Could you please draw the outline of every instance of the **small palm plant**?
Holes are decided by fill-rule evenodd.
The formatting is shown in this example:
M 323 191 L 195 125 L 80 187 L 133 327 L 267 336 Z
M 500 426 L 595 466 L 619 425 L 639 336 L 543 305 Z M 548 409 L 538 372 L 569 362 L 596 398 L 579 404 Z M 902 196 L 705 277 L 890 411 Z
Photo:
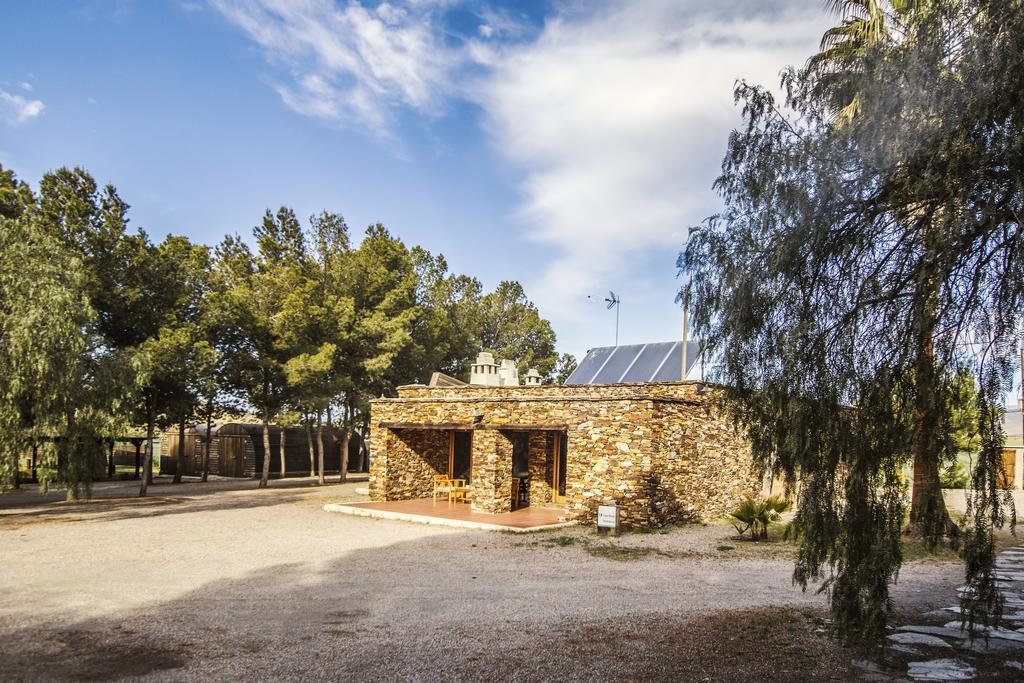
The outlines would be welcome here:
M 781 513 L 786 512 L 790 507 L 790 502 L 779 496 L 773 496 L 758 501 L 748 495 L 737 508 L 730 513 L 733 525 L 741 537 L 749 531 L 751 539 L 767 539 L 769 523 L 781 519 Z

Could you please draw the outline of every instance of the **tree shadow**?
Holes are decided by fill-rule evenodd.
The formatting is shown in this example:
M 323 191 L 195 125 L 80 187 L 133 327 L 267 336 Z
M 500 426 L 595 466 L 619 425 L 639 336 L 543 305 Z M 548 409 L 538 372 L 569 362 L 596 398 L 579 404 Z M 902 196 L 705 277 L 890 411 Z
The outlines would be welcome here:
M 38 618 L 32 626 L 0 628 L 0 657 L 6 679 L 94 680 L 143 675 L 159 680 L 255 678 L 259 679 L 448 680 L 512 679 L 689 677 L 689 672 L 665 664 L 651 648 L 668 648 L 672 644 L 647 638 L 654 628 L 680 625 L 721 606 L 752 607 L 772 603 L 819 604 L 823 599 L 792 590 L 787 571 L 767 580 L 761 567 L 739 567 L 728 575 L 658 557 L 627 563 L 585 557 L 578 548 L 559 548 L 535 542 L 540 536 L 414 528 L 404 523 L 337 517 L 337 523 L 317 531 L 327 543 L 333 533 L 352 533 L 365 545 L 317 560 L 281 563 L 207 581 L 177 595 L 100 617 L 81 619 Z M 201 575 L 232 572 L 211 560 Z M 392 532 L 401 538 L 417 533 L 417 538 L 380 544 Z
M 205 483 L 198 477 L 184 477 L 180 484 L 174 484 L 171 475 L 155 475 L 153 482 L 149 487 L 150 495 L 158 495 L 169 488 L 195 496 L 215 494 L 226 491 L 243 491 L 258 489 L 258 479 L 221 477 L 213 476 Z M 36 484 L 23 484 L 19 489 L 9 490 L 0 495 L 0 510 L 21 507 L 29 507 L 52 502 L 65 502 L 66 489 L 58 487 L 51 488 L 47 493 L 41 494 Z M 87 504 L 92 501 L 112 498 L 137 498 L 139 487 L 138 479 L 93 482 L 91 498 L 75 502 L 68 505 Z M 315 477 L 270 478 L 269 487 L 274 489 L 307 488 L 317 486 Z M 368 481 L 368 475 L 364 473 L 351 474 L 345 483 L 361 483 Z M 333 485 L 343 483 L 335 476 L 328 479 L 324 485 Z
M 45 522 L 72 522 L 145 518 L 188 513 L 253 508 L 290 504 L 313 491 L 337 490 L 337 500 L 362 499 L 352 490 L 359 482 L 329 483 L 321 487 L 308 481 L 278 481 L 263 489 L 255 489 L 255 482 L 248 482 L 250 486 L 218 487 L 216 482 L 206 484 L 197 481 L 178 484 L 166 482 L 154 482 L 147 497 L 111 497 L 101 495 L 85 501 L 71 502 L 49 499 L 19 500 L 20 505 L 7 505 L 0 509 L 0 529 L 18 527 L 27 524 Z

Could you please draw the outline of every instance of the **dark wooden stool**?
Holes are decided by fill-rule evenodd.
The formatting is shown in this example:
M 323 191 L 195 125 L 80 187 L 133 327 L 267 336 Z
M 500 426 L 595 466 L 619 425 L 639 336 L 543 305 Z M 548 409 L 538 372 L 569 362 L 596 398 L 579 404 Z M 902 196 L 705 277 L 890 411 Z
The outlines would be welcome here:
M 527 475 L 526 477 L 513 477 L 512 484 L 512 506 L 513 510 L 529 506 L 529 483 L 530 479 Z

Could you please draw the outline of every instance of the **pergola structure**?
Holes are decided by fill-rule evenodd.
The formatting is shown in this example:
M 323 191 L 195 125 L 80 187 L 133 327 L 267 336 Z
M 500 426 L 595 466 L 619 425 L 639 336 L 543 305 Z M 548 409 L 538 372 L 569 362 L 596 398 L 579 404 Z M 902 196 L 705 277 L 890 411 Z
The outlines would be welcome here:
M 141 447 L 146 441 L 146 437 L 134 436 L 115 436 L 113 437 L 102 437 L 101 441 L 108 447 L 107 456 L 107 475 L 110 480 L 114 478 L 116 469 L 114 452 L 115 453 L 116 442 L 129 443 L 134 447 L 134 470 L 133 479 L 138 481 L 141 477 Z M 61 437 L 45 436 L 32 445 L 31 458 L 31 474 L 30 483 L 38 483 L 38 451 L 40 443 L 50 442 L 55 444 L 60 442 Z M 15 475 L 17 484 L 18 471 L 16 467 Z

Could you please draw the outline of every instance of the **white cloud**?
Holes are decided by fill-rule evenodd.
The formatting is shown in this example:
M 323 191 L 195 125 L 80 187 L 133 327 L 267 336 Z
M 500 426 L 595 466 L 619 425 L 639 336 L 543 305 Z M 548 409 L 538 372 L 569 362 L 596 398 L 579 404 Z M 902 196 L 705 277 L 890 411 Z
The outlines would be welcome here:
M 391 136 L 399 108 L 435 117 L 450 99 L 470 100 L 481 107 L 486 128 L 499 154 L 522 173 L 522 219 L 547 256 L 547 270 L 527 288 L 547 315 L 566 326 L 579 329 L 585 295 L 630 282 L 636 285 L 635 299 L 666 289 L 665 282 L 653 282 L 649 265 L 661 262 L 671 278 L 673 260 L 689 226 L 698 223 L 718 206 L 709 186 L 717 175 L 728 134 L 740 118 L 731 96 L 737 78 L 776 86 L 781 68 L 803 62 L 815 48 L 829 18 L 803 0 L 689 0 L 625 0 L 615 3 L 555 4 L 562 9 L 539 29 L 522 15 L 475 5 L 478 24 L 464 37 L 449 33 L 444 21 L 448 0 L 395 0 L 368 7 L 354 0 L 210 0 L 230 22 L 242 29 L 284 73 L 274 87 L 289 108 L 331 123 L 368 129 L 384 138 Z M 668 307 L 647 315 L 673 315 L 670 290 L 663 293 Z
M 343 5 L 327 0 L 211 0 L 224 16 L 264 49 L 267 59 L 290 70 L 289 81 L 276 83 L 275 88 L 287 106 L 304 115 L 320 118 L 334 124 L 368 129 L 383 137 L 390 136 L 394 107 L 403 106 L 431 116 L 440 112 L 451 88 L 449 78 L 456 56 L 444 44 L 444 33 L 439 27 L 439 9 L 430 3 L 413 2 L 405 5 L 382 3 L 371 9 L 355 2 Z
M 653 249 L 665 251 L 667 269 L 689 226 L 700 222 L 716 206 L 709 187 L 717 174 L 727 135 L 739 118 L 732 101 L 732 86 L 739 77 L 775 86 L 784 65 L 802 62 L 821 36 L 822 16 L 795 1 L 793 7 L 752 10 L 750 3 L 716 5 L 640 0 L 586 17 L 557 18 L 548 22 L 538 39 L 497 54 L 476 48 L 493 71 L 475 94 L 487 114 L 488 126 L 499 152 L 524 172 L 522 214 L 532 227 L 532 237 L 553 248 L 556 255 L 540 282 L 530 287 L 545 313 L 568 320 L 576 318 L 585 295 L 642 275 L 630 269 Z
M 11 125 L 18 125 L 26 122 L 41 115 L 45 108 L 43 101 L 27 99 L 19 94 L 13 94 L 0 89 L 0 116 Z
M 18 82 L 18 86 L 22 89 L 26 91 L 31 92 L 33 88 L 32 84 L 26 81 Z

